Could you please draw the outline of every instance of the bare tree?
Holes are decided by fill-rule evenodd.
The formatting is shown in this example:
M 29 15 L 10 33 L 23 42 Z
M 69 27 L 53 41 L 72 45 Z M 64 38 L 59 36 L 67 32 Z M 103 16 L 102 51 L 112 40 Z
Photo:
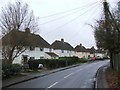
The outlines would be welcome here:
M 2 8 L 0 19 L 0 29 L 2 30 L 2 34 L 3 36 L 8 33 L 12 30 L 14 29 L 18 30 L 22 30 L 21 31 L 25 29 L 26 28 L 30 28 L 30 30 L 38 31 L 36 30 L 40 29 L 38 27 L 38 19 L 35 18 L 33 14 L 33 11 L 30 11 L 28 7 L 28 4 L 24 4 L 21 2 L 20 2 L 16 1 L 18 2 L 13 3 L 15 4 L 9 3 L 8 4 L 6 7 Z
M 6 7 L 2 8 L 0 19 L 0 28 L 2 31 L 2 55 L 4 60 L 6 60 L 6 62 L 11 63 L 12 63 L 14 59 L 20 55 L 27 49 L 28 44 L 28 42 L 30 46 L 30 39 L 29 39 L 31 34 L 29 33 L 31 32 L 33 33 L 39 30 L 38 23 L 38 19 L 34 17 L 33 12 L 29 10 L 28 5 L 26 4 L 21 3 L 23 2 L 18 2 L 18 1 L 13 4 L 12 3 L 8 3 L 8 5 Z M 27 33 L 23 32 L 26 28 Z

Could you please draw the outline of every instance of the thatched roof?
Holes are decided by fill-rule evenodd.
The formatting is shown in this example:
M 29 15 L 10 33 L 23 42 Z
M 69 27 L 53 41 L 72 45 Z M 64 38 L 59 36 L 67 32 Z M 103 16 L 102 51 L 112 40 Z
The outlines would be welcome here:
M 12 30 L 12 31 L 3 37 L 2 38 L 2 45 L 13 45 L 18 44 L 23 46 L 27 46 L 42 47 L 48 47 L 46 48 L 50 47 L 50 44 L 46 41 L 39 35 L 26 32 L 16 30 Z
M 68 50 L 74 50 L 74 48 L 68 43 L 63 41 L 65 40 L 61 39 L 61 41 L 56 40 L 56 41 L 51 44 L 51 46 L 54 50 L 55 49 Z
M 81 43 L 80 45 L 78 45 L 75 47 L 75 51 L 80 52 L 87 52 L 86 48 L 84 46 L 83 47 Z

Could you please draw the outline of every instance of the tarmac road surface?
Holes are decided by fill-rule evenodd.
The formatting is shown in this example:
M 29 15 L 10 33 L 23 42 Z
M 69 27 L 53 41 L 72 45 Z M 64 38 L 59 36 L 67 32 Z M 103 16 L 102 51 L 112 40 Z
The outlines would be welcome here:
M 75 67 L 61 71 L 54 73 L 41 77 L 34 79 L 21 83 L 8 87 L 10 88 L 43 88 L 47 90 L 47 89 L 54 88 L 93 88 L 94 86 L 95 76 L 98 69 L 102 66 L 109 63 L 109 61 L 107 60 L 103 61 L 97 61 L 90 63 L 86 63 L 81 65 L 77 67 Z

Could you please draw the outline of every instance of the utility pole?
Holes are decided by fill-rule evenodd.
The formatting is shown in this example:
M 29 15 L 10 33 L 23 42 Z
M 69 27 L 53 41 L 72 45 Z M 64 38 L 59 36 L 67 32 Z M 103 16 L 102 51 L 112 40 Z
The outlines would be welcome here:
M 104 6 L 105 19 L 109 20 L 108 19 L 108 17 L 111 18 L 112 22 L 113 21 L 112 25 L 116 28 L 116 31 L 117 29 L 120 34 L 120 30 L 117 24 L 117 22 L 116 22 L 114 17 L 111 13 L 109 9 L 109 4 L 108 6 L 107 0 L 104 0 L 103 4 Z
M 103 2 L 104 10 L 105 19 L 105 23 L 108 24 L 109 15 L 108 12 L 109 7 L 107 1 L 108 0 L 104 0 Z
M 116 30 L 115 32 L 117 32 L 116 36 L 117 35 L 116 41 L 117 41 L 117 43 L 115 43 L 115 45 L 116 45 L 115 47 L 113 46 L 113 48 L 112 49 L 110 48 L 109 52 L 110 51 L 110 64 L 112 69 L 115 69 L 116 70 L 119 71 L 119 66 L 120 64 L 119 64 L 119 60 L 117 59 L 118 56 L 116 56 L 119 53 L 119 50 L 114 50 L 114 48 L 116 48 L 117 45 L 117 48 L 120 48 L 119 44 L 120 45 L 120 29 L 118 25 L 118 23 L 117 20 L 115 18 L 112 13 L 110 12 L 108 3 L 107 3 L 107 0 L 105 0 L 103 1 L 103 6 L 104 6 L 104 16 L 105 16 L 105 30 L 106 30 L 106 39 L 109 46 L 109 44 L 112 44 L 110 43 L 111 41 L 109 40 L 110 37 L 109 37 L 109 34 L 111 34 L 111 31 L 109 31 L 113 29 L 113 30 Z M 114 44 L 114 43 L 113 44 Z
M 104 9 L 103 7 L 104 12 L 105 24 L 106 36 L 106 40 L 108 44 L 107 45 L 109 44 L 109 37 L 110 31 L 110 27 L 111 23 L 110 25 L 110 19 L 108 11 L 109 11 L 109 6 L 107 2 L 107 0 L 105 0 L 103 1 L 103 5 Z M 113 67 L 113 62 L 112 55 L 113 57 L 112 53 L 112 50 L 109 50 L 110 54 L 110 65 L 112 69 Z M 109 47 L 109 46 L 108 45 L 108 47 Z

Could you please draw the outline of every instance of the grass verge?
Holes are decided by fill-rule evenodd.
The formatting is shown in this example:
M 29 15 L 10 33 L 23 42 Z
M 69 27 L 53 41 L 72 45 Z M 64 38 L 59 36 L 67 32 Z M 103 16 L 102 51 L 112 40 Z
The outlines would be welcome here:
M 111 88 L 115 88 L 120 89 L 120 73 L 117 73 L 117 72 L 113 70 L 112 70 L 110 67 L 106 69 L 106 78 L 110 89 Z

